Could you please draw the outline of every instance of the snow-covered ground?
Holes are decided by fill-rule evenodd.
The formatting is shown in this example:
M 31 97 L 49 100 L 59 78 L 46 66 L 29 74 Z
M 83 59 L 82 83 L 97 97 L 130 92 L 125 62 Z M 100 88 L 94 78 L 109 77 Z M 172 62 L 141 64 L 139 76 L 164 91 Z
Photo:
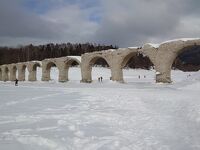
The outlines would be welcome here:
M 110 81 L 110 70 L 103 68 L 93 68 L 93 78 L 95 81 L 91 84 L 80 83 L 81 76 L 80 73 L 80 68 L 71 68 L 69 72 L 69 77 L 70 81 L 67 83 L 57 83 L 58 70 L 52 69 L 51 75 L 53 80 L 49 82 L 44 82 L 40 81 L 34 82 L 19 82 L 19 86 L 15 87 L 13 82 L 0 82 L 0 150 L 200 150 L 200 72 L 190 72 L 172 71 L 172 79 L 175 81 L 171 84 L 156 84 L 154 80 L 155 70 L 124 70 L 125 84 L 118 83 Z M 103 75 L 103 83 L 98 83 L 97 78 Z M 36 77 L 41 80 L 41 69 Z M 139 74 L 141 78 L 138 79 Z

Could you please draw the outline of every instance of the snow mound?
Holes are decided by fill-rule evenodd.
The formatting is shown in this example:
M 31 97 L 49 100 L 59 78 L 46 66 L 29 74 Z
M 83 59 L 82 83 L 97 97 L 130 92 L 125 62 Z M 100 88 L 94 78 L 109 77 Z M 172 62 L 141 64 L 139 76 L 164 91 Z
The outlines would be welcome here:
M 160 45 L 172 42 L 182 41 L 185 42 L 193 40 L 200 40 L 200 38 L 179 38 L 181 39 L 176 39 L 165 41 L 159 44 L 151 43 L 147 43 L 143 46 L 148 45 L 155 48 L 159 48 Z
M 80 62 L 81 62 L 81 56 L 66 56 L 69 58 L 76 59 Z

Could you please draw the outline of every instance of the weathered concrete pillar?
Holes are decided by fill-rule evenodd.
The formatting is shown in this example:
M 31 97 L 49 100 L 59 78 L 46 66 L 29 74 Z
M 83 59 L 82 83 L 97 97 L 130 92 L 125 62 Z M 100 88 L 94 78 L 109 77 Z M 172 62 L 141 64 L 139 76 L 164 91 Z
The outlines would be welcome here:
M 2 81 L 8 81 L 9 79 L 9 70 L 7 66 L 5 66 L 7 65 L 3 66 L 2 71 Z
M 16 73 L 17 69 L 15 65 L 11 64 L 12 65 L 9 65 L 10 79 L 10 81 L 15 81 L 16 77 Z
M 111 73 L 112 81 L 115 81 L 123 83 L 124 82 L 123 75 L 123 71 L 121 66 L 119 65 L 115 65 L 111 67 Z
M 82 78 L 81 82 L 86 83 L 91 83 L 92 81 L 91 73 L 92 71 L 92 67 L 88 65 L 85 65 L 83 62 L 81 65 L 81 74 Z
M 81 74 L 82 78 L 81 82 L 86 83 L 91 83 L 92 81 L 91 73 L 92 69 L 92 65 L 91 67 L 90 64 L 89 64 L 87 55 L 82 55 L 81 58 Z
M 37 80 L 36 77 L 36 70 L 35 70 L 32 68 L 28 67 L 28 71 L 29 73 L 28 77 L 28 81 L 36 81 Z
M 159 54 L 158 52 L 159 58 L 157 58 L 157 62 L 155 63 L 156 77 L 156 82 L 159 83 L 159 82 L 166 83 L 170 83 L 172 82 L 171 77 L 171 69 L 173 62 L 173 60 L 177 57 L 173 56 L 175 55 L 169 52 L 167 53 L 163 52 L 159 52 Z
M 63 66 L 61 66 L 58 68 L 59 72 L 59 77 L 58 81 L 60 82 L 64 82 L 68 81 L 68 67 L 67 69 Z
M 171 77 L 171 71 L 172 65 L 178 54 L 177 51 L 177 49 L 181 49 L 182 48 L 175 45 L 177 44 L 170 45 L 166 44 L 159 47 L 158 52 L 156 56 L 156 61 L 155 65 L 156 73 L 156 82 L 159 83 L 159 82 L 166 83 L 170 83 L 172 82 Z
M 123 77 L 123 72 L 122 68 L 123 70 L 122 64 L 123 60 L 123 56 L 119 55 L 119 53 L 114 53 L 112 56 L 112 60 L 111 58 L 110 63 L 111 75 L 112 81 L 115 81 L 123 83 L 124 82 Z
M 159 83 L 159 82 L 166 83 L 171 83 L 172 82 L 171 77 L 171 68 L 169 67 L 165 68 L 158 66 L 160 67 L 155 67 L 156 71 L 156 82 Z
M 49 81 L 50 79 L 50 71 L 51 70 L 47 69 L 47 62 L 46 61 L 42 61 L 42 81 Z
M 10 79 L 8 80 L 13 81 L 15 81 L 16 77 L 16 74 L 14 73 L 10 73 Z
M 25 81 L 25 73 L 26 67 L 23 63 L 19 63 L 18 65 L 17 63 L 18 75 L 18 80 L 21 81 Z
M 9 77 L 8 73 L 4 72 L 3 71 L 2 80 L 5 81 L 9 81 Z
M 0 67 L 0 81 L 2 81 L 2 69 Z
M 10 71 L 10 79 L 8 80 L 12 81 L 15 81 L 16 77 L 16 72 L 15 74 L 13 70 L 11 73 Z
M 29 81 L 36 81 L 37 80 L 36 77 L 36 71 L 32 70 L 33 71 L 29 71 L 28 80 Z

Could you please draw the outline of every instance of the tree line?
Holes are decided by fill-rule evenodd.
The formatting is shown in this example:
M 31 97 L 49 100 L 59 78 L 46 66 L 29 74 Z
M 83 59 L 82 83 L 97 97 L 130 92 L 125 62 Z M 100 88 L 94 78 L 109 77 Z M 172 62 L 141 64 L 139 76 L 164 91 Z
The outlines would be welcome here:
M 60 44 L 56 44 L 50 43 L 50 44 L 35 46 L 31 44 L 26 46 L 22 46 L 13 48 L 9 47 L 0 47 L 0 64 L 7 64 L 20 62 L 24 62 L 29 61 L 36 60 L 40 61 L 47 58 L 54 58 L 66 56 L 82 56 L 80 55 L 86 53 L 91 52 L 98 51 L 110 49 L 117 49 L 117 46 L 109 45 L 104 45 L 88 43 L 83 44 L 77 43 L 79 44 L 66 43 Z

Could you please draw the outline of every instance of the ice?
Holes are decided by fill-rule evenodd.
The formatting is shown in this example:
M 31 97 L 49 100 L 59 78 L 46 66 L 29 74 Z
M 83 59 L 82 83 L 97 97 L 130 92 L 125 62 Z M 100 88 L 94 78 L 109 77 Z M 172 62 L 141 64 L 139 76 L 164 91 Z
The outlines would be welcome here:
M 110 81 L 111 72 L 109 68 L 93 67 L 92 72 L 93 83 L 89 84 L 81 83 L 80 67 L 71 67 L 69 71 L 69 82 L 65 83 L 58 83 L 58 72 L 57 68 L 51 68 L 51 82 L 41 82 L 41 68 L 38 69 L 37 77 L 38 81 L 34 82 L 19 82 L 19 86 L 15 87 L 13 82 L 0 82 L 0 149 L 5 150 L 31 150 L 35 149 L 40 150 L 196 150 L 200 149 L 200 78 L 200 72 L 184 72 L 176 70 L 172 70 L 172 84 L 155 84 L 155 70 L 129 69 L 124 69 L 123 72 L 125 83 L 119 83 Z M 103 82 L 99 84 L 98 79 L 99 75 L 103 77 Z

